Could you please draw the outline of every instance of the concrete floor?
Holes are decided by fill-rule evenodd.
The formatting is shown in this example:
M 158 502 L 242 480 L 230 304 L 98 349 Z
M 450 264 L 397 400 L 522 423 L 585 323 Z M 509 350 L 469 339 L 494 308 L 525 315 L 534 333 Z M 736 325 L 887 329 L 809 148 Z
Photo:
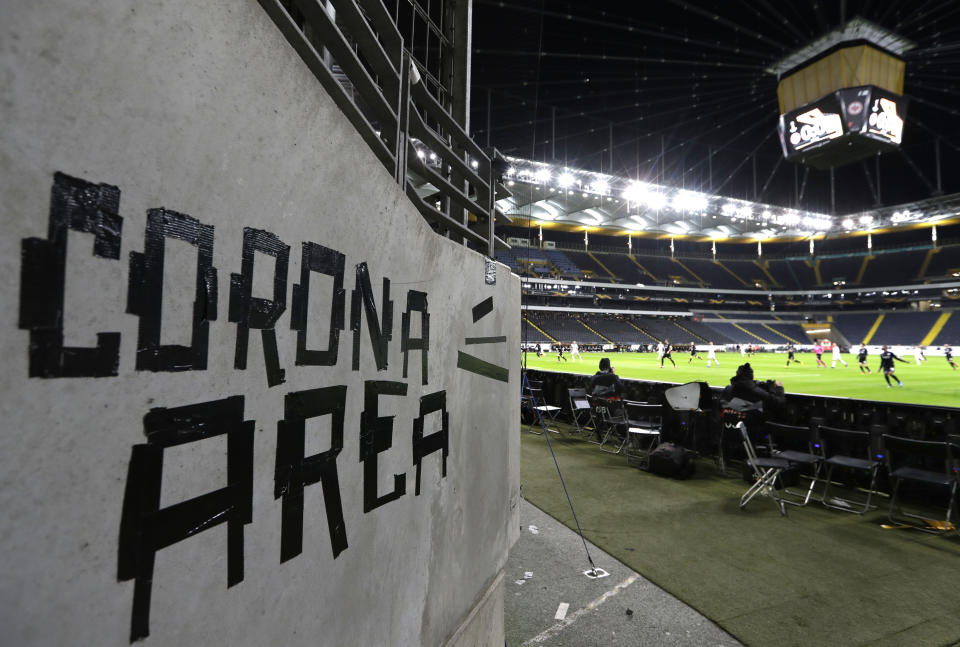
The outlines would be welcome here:
M 741 644 L 705 617 L 588 542 L 589 551 L 595 565 L 609 572 L 609 577 L 590 579 L 582 573 L 589 568 L 582 541 L 577 534 L 523 499 L 520 512 L 522 527 L 520 537 L 511 551 L 506 567 L 504 610 L 507 647 L 535 645 L 580 647 L 637 646 L 692 646 L 731 647 Z M 561 602 L 569 605 L 563 620 L 555 619 Z

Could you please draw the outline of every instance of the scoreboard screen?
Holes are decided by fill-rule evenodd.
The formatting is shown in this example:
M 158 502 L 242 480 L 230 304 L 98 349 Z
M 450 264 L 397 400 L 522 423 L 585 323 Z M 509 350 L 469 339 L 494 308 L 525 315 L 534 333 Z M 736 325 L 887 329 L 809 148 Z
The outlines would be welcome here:
M 842 89 L 827 95 L 810 104 L 781 115 L 778 128 L 784 156 L 789 160 L 803 163 L 822 169 L 840 166 L 898 147 L 902 140 L 906 102 L 903 97 L 873 86 Z

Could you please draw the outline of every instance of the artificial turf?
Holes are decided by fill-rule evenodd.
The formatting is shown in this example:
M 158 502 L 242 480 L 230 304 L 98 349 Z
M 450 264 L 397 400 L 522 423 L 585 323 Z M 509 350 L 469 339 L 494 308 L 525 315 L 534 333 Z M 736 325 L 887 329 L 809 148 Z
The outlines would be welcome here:
M 862 516 L 827 509 L 816 503 L 781 516 L 769 498 L 760 496 L 740 511 L 737 501 L 748 485 L 741 479 L 722 476 L 708 460 L 700 459 L 693 479 L 681 481 L 663 478 L 630 467 L 624 455 L 613 455 L 568 434 L 568 427 L 557 425 L 567 431 L 550 439 L 583 531 L 589 540 L 720 625 L 748 646 L 960 646 L 960 591 L 957 576 L 960 559 L 960 539 L 956 534 L 933 536 L 907 528 L 884 528 L 886 499 L 880 498 L 880 509 Z M 545 436 L 522 433 L 521 490 L 529 501 L 571 528 L 576 528 Z
M 567 361 L 558 360 L 556 353 L 549 353 L 539 359 L 535 353 L 526 353 L 527 368 L 587 374 L 596 372 L 600 357 L 609 356 L 617 374 L 624 378 L 681 383 L 704 380 L 713 386 L 725 386 L 740 364 L 750 362 L 757 380 L 779 379 L 788 393 L 843 397 L 866 400 L 953 407 L 960 407 L 960 370 L 954 372 L 943 357 L 931 357 L 918 366 L 913 357 L 904 357 L 907 363 L 896 362 L 896 374 L 904 385 L 888 388 L 882 374 L 878 371 L 879 359 L 875 354 L 868 359 L 872 374 L 862 374 L 857 364 L 855 355 L 846 354 L 842 356 L 848 367 L 838 363 L 836 368 L 830 368 L 831 355 L 823 355 L 828 368 L 817 368 L 815 355 L 808 353 L 798 353 L 797 357 L 803 363 L 786 366 L 786 355 L 782 353 L 761 353 L 745 358 L 734 352 L 717 352 L 720 366 L 706 367 L 706 352 L 690 362 L 688 353 L 674 352 L 675 370 L 667 360 L 666 367 L 661 369 L 655 353 L 582 353 L 583 361 L 572 361 L 566 352 Z

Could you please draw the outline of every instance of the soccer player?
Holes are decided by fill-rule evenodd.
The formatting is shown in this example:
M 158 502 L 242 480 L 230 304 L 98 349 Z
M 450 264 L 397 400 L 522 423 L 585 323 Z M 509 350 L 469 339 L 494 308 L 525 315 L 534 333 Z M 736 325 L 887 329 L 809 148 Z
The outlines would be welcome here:
M 858 354 L 858 363 L 862 374 L 864 373 L 868 374 L 872 373 L 872 372 L 867 363 L 868 350 L 867 350 L 866 346 L 862 343 L 859 349 Z
M 897 356 L 884 345 L 880 356 L 881 362 L 880 368 L 883 372 L 888 388 L 892 387 L 890 380 L 891 375 L 896 380 L 899 387 L 903 386 L 902 381 L 897 378 L 894 373 L 895 369 L 894 364 L 894 360 L 900 361 L 906 363 L 906 361 Z
M 567 362 L 567 358 L 565 357 L 563 353 L 564 349 L 563 348 L 562 343 L 558 343 L 557 346 L 557 359 L 558 363 L 561 359 L 565 362 Z
M 949 365 L 951 366 L 954 371 L 958 370 L 958 366 L 954 361 L 952 357 L 952 349 L 949 344 L 944 344 L 944 353 Z
M 718 367 L 720 365 L 715 353 L 714 343 L 711 341 L 709 344 L 707 359 L 707 367 L 710 367 L 711 361 L 715 362 Z
M 577 359 L 582 360 L 579 350 L 579 346 L 577 341 L 571 342 L 570 353 L 572 360 Z
M 658 343 L 656 348 L 657 354 L 657 360 L 662 362 L 662 359 L 664 351 L 664 345 L 662 341 Z
M 832 363 L 831 368 L 835 368 L 838 361 L 845 367 L 847 367 L 848 363 L 842 359 L 839 346 L 835 341 L 832 348 Z
M 669 359 L 673 365 L 674 368 L 676 368 L 676 363 L 672 358 L 672 354 L 673 348 L 669 341 L 669 339 L 665 339 L 663 353 L 660 360 L 660 367 L 663 368 L 664 366 L 664 361 Z
M 822 366 L 822 367 L 826 368 L 826 364 L 822 359 L 823 347 L 821 341 L 817 340 L 814 345 L 813 350 L 816 356 L 816 365 L 818 368 Z
M 925 358 L 922 347 L 918 346 L 915 346 L 912 353 L 915 359 L 916 364 L 919 365 L 925 360 Z
M 747 356 L 747 352 L 746 345 L 738 345 L 737 347 L 740 352 L 741 356 L 741 358 L 746 358 Z
M 699 355 L 695 343 L 691 341 L 690 348 L 690 357 L 688 360 L 688 364 L 692 363 L 692 359 L 703 359 Z
M 789 343 L 787 347 L 787 356 L 786 367 L 789 367 L 790 363 L 793 362 L 798 364 L 802 364 L 801 361 L 795 358 L 795 349 L 792 343 Z

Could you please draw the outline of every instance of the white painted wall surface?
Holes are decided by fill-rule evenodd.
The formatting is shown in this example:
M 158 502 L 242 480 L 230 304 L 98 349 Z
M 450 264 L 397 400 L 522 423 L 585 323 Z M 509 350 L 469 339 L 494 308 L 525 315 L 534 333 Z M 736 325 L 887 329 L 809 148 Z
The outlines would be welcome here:
M 245 420 L 255 420 L 252 522 L 244 527 L 244 581 L 227 588 L 227 525 L 219 525 L 156 552 L 147 645 L 440 645 L 453 635 L 497 578 L 516 535 L 519 480 L 519 280 L 500 265 L 495 286 L 484 284 L 484 257 L 433 234 L 254 0 L 67 3 L 37 0 L 7 6 L 0 27 L 0 223 L 0 301 L 2 309 L 0 397 L 0 619 L 4 645 L 126 645 L 129 641 L 134 582 L 118 582 L 118 537 L 132 447 L 145 442 L 143 418 L 152 407 L 174 407 L 243 395 Z M 121 333 L 117 377 L 28 378 L 29 331 L 19 327 L 22 240 L 46 237 L 54 172 L 119 187 L 122 239 L 119 260 L 94 257 L 92 234 L 69 232 L 63 321 L 66 346 L 93 347 L 98 331 Z M 208 369 L 179 372 L 136 371 L 138 317 L 126 313 L 130 252 L 143 252 L 147 210 L 160 207 L 185 213 L 214 228 L 213 263 L 218 272 L 218 318 L 210 323 Z M 320 483 L 306 487 L 302 554 L 280 563 L 281 502 L 273 497 L 277 428 L 289 392 L 345 384 L 344 447 L 336 462 L 349 548 L 333 558 Z M 275 326 L 285 383 L 268 388 L 259 333 L 251 329 L 247 370 L 233 369 L 236 325 L 228 321 L 230 275 L 239 271 L 244 226 L 268 230 L 290 245 L 287 308 Z M 345 253 L 346 329 L 339 337 L 339 361 L 334 367 L 295 366 L 296 333 L 290 329 L 291 285 L 300 282 L 301 244 L 309 240 Z M 360 428 L 364 380 L 394 380 L 408 384 L 408 396 L 380 398 L 380 416 L 395 415 L 392 447 L 379 456 L 379 493 L 393 488 L 393 474 L 406 474 L 406 495 L 364 514 Z M 163 507 L 227 485 L 224 436 L 165 450 L 161 502 Z M 389 277 L 395 317 L 386 371 L 376 370 L 364 317 L 359 370 L 351 370 L 350 301 L 356 263 L 367 262 L 379 313 L 383 276 Z M 162 342 L 186 343 L 193 298 L 194 248 L 175 240 L 167 245 Z M 421 496 L 415 496 L 411 438 L 420 396 L 445 389 L 450 420 L 448 475 L 441 479 L 439 453 L 424 457 Z M 418 352 L 411 352 L 409 377 L 402 378 L 401 318 L 410 289 L 427 292 L 430 316 L 429 385 L 421 385 Z M 313 274 L 310 347 L 325 346 L 331 280 Z M 457 368 L 458 350 L 510 369 L 509 382 L 497 381 Z M 329 418 L 307 423 L 307 454 L 325 450 L 329 445 Z M 269 297 L 272 259 L 257 255 L 253 296 Z M 492 296 L 494 312 L 474 324 L 470 308 Z M 465 346 L 465 337 L 501 336 L 507 343 Z M 37 284 L 27 276 L 22 291 L 33 294 Z M 438 428 L 437 415 L 427 418 L 427 434 Z

